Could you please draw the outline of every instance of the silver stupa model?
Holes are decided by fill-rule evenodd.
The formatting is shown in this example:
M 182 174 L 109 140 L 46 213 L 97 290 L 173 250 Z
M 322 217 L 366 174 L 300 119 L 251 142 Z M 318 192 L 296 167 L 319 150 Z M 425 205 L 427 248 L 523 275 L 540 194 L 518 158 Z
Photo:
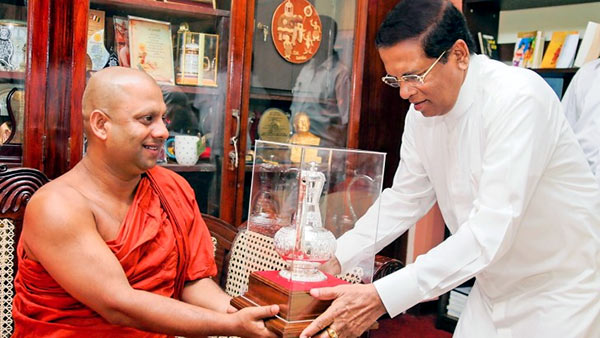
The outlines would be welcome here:
M 320 198 L 326 179 L 324 174 L 319 171 L 315 162 L 311 162 L 309 169 L 300 171 L 300 176 L 298 194 L 298 211 L 295 222 L 290 226 L 284 227 L 278 230 L 274 237 L 275 250 L 288 264 L 288 268 L 280 272 L 281 276 L 294 281 L 307 282 L 323 281 L 328 277 L 318 270 L 319 266 L 333 257 L 336 249 L 336 240 L 333 234 L 323 227 L 319 205 Z

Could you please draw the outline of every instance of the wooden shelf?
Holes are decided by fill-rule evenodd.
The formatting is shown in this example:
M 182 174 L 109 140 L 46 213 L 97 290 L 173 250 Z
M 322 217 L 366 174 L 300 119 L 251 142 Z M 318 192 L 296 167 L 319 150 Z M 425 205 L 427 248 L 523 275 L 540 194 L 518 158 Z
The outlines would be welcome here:
M 574 75 L 577 71 L 580 68 L 540 68 L 536 69 L 531 69 L 541 75 L 554 74 L 570 75 Z
M 92 8 L 98 8 L 104 10 L 122 12 L 126 10 L 127 14 L 148 17 L 153 17 L 159 14 L 161 17 L 174 16 L 180 18 L 200 19 L 210 17 L 230 17 L 230 11 L 216 9 L 212 9 L 212 5 L 205 3 L 181 0 L 171 0 L 167 2 L 152 0 L 91 0 Z
M 598 2 L 595 0 L 465 0 L 465 4 L 488 3 L 493 3 L 498 5 L 501 10 L 513 10 L 544 7 L 555 6 L 569 5 L 585 3 Z
M 290 94 L 289 95 L 285 94 L 280 94 L 258 93 L 251 93 L 250 96 L 251 99 L 260 100 L 288 101 L 311 102 L 318 102 L 324 104 L 336 104 L 336 101 L 333 99 L 327 100 L 319 99 L 311 97 L 294 96 Z
M 192 94 L 214 95 L 218 95 L 222 94 L 222 90 L 220 88 L 216 87 L 193 86 L 175 85 L 162 85 L 160 86 L 167 89 L 171 89 L 176 88 L 181 91 L 185 93 Z
M 19 80 L 21 81 L 25 79 L 25 74 L 24 72 L 10 71 L 0 71 L 0 80 L 8 80 L 6 79 L 15 80 Z
M 216 168 L 217 168 L 216 164 L 212 163 L 200 163 L 193 165 L 187 166 L 189 165 L 185 165 L 173 164 L 170 163 L 166 164 L 159 164 L 163 167 L 171 170 L 177 172 L 196 172 L 209 173 L 216 172 Z

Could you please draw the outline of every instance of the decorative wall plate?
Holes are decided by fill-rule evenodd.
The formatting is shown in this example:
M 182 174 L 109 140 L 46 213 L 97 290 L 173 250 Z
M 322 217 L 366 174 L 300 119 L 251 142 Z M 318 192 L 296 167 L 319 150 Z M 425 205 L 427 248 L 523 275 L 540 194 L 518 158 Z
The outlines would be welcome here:
M 277 8 L 274 13 L 271 24 L 273 41 L 278 52 L 283 58 L 289 62 L 298 64 L 306 62 L 312 58 L 317 51 L 320 45 L 322 36 L 322 25 L 318 14 L 314 6 L 306 0 L 284 0 Z

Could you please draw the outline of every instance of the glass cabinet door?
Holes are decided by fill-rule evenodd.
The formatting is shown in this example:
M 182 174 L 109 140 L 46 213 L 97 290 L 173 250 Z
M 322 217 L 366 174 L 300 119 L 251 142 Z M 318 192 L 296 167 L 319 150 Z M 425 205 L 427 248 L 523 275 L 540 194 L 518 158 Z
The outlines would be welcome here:
M 19 165 L 21 161 L 24 135 L 25 75 L 27 56 L 27 6 L 20 1 L 13 1 L 1 0 L 0 5 L 0 162 L 4 164 Z
M 142 1 L 136 0 L 91 0 L 88 20 L 87 75 L 108 66 L 117 65 L 144 70 L 156 80 L 162 90 L 167 109 L 167 127 L 169 131 L 160 165 L 177 172 L 188 180 L 194 190 L 201 212 L 219 216 L 221 207 L 221 194 L 222 172 L 229 163 L 228 156 L 224 154 L 226 140 L 230 137 L 225 131 L 229 78 L 228 65 L 231 12 L 232 1 L 195 0 Z
M 254 145 L 256 140 L 339 148 L 351 146 L 349 128 L 353 118 L 353 99 L 361 95 L 352 95 L 352 84 L 362 73 L 356 75 L 355 56 L 363 27 L 358 22 L 357 9 L 366 6 L 366 1 L 326 0 L 255 0 L 252 66 L 250 77 L 248 123 L 246 138 L 246 181 L 249 182 L 251 166 L 254 160 Z M 247 182 L 241 214 L 243 220 L 247 218 L 249 187 Z M 256 159 L 264 162 L 270 159 Z

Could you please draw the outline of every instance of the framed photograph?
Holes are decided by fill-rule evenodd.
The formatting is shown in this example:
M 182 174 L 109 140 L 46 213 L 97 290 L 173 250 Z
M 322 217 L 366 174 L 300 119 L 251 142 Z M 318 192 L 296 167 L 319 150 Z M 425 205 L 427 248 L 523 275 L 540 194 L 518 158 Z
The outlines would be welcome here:
M 0 20 L 0 71 L 16 71 L 21 72 L 25 71 L 25 67 L 27 51 L 27 27 L 26 22 L 11 20 Z
M 170 24 L 169 22 L 160 21 L 137 17 L 129 16 L 129 42 L 130 60 L 131 68 L 139 69 L 144 71 L 154 78 L 159 84 L 175 84 L 174 77 L 173 48 Z
M 178 31 L 177 46 L 178 55 L 177 59 L 176 76 L 176 83 L 184 85 L 205 86 L 217 87 L 218 52 L 219 36 L 215 34 L 208 34 L 204 33 L 190 32 L 186 26 L 182 25 Z

